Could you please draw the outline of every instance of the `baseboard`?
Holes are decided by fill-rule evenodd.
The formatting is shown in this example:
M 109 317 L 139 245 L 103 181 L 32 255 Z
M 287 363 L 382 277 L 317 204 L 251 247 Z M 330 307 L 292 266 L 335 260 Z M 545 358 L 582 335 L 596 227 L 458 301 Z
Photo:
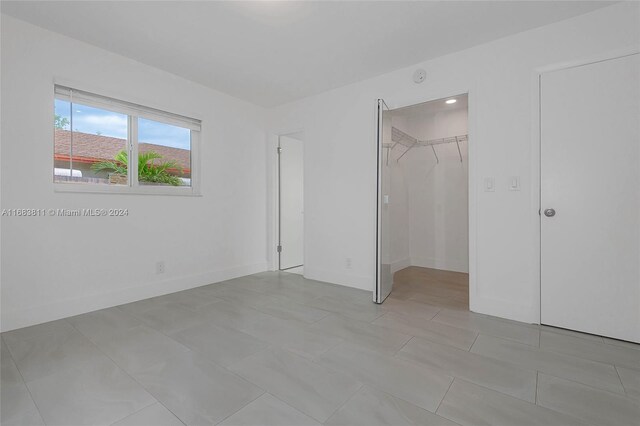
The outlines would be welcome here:
M 337 272 L 314 268 L 307 265 L 304 266 L 304 277 L 310 279 L 336 284 L 369 291 L 373 291 L 374 281 L 374 277 L 361 276 L 341 273 Z
M 457 259 L 441 259 L 426 257 L 411 257 L 411 266 L 415 266 L 429 268 L 465 273 L 469 273 L 468 266 L 468 261 Z
M 410 266 L 412 266 L 411 260 L 410 258 L 406 258 L 393 262 L 390 267 L 391 271 L 392 274 L 398 271 L 406 268 Z
M 260 272 L 266 271 L 268 267 L 267 261 L 253 264 L 238 266 L 194 275 L 179 277 L 151 283 L 140 286 L 134 286 L 115 291 L 80 297 L 66 299 L 48 304 L 32 307 L 25 309 L 9 310 L 3 309 L 1 321 L 1 332 L 7 331 L 73 316 L 153 297 L 159 296 L 227 280 Z
M 503 300 L 486 298 L 481 296 L 477 296 L 469 308 L 473 312 L 488 315 L 510 320 L 531 324 L 539 324 L 539 314 L 535 312 L 535 307 L 531 305 L 514 304 L 513 301 L 507 301 Z

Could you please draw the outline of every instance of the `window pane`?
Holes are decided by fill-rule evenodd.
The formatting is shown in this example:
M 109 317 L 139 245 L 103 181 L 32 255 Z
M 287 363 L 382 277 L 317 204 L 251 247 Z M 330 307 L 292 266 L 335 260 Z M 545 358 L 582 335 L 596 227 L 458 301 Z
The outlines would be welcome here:
M 74 170 L 70 160 L 70 119 L 71 103 L 57 99 L 55 99 L 54 110 L 54 165 L 53 176 L 55 182 L 63 181 L 64 182 L 71 180 L 72 175 L 74 178 L 82 176 L 80 170 Z
M 140 185 L 181 186 L 191 186 L 191 131 L 188 129 L 138 117 L 138 150 L 139 154 L 138 179 Z
M 68 182 L 113 185 L 128 185 L 127 172 L 127 149 L 128 119 L 126 115 L 84 105 L 56 99 L 54 122 L 55 131 L 54 146 L 54 182 Z

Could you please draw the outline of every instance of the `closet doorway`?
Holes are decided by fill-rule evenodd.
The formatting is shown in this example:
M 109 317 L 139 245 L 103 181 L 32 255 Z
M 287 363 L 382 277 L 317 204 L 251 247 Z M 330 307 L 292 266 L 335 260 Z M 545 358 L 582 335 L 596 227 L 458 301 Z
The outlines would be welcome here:
M 304 254 L 304 172 L 303 149 L 303 133 L 280 135 L 278 139 L 278 242 L 277 250 L 278 254 L 278 269 L 293 273 L 303 274 Z
M 387 297 L 414 301 L 456 309 L 469 310 L 469 235 L 468 144 L 468 94 L 461 94 L 410 106 L 390 110 L 382 99 L 378 101 L 378 167 L 376 288 L 373 297 L 374 302 L 383 303 Z

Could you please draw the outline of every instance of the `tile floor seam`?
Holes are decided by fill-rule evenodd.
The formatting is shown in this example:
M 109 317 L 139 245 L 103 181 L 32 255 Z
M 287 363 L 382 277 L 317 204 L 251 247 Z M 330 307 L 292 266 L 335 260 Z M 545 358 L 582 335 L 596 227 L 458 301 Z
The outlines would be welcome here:
M 482 330 L 478 328 L 466 327 L 458 325 L 453 325 L 449 323 L 441 321 L 435 320 L 436 317 L 434 317 L 434 322 L 445 325 L 449 326 L 463 329 L 467 331 L 474 332 L 478 334 L 482 334 L 488 336 L 498 338 L 509 341 L 514 342 L 533 347 L 539 347 L 535 345 L 527 343 L 521 340 L 505 337 L 496 333 L 492 333 Z M 539 346 L 539 339 L 538 340 L 538 344 Z
M 341 408 L 359 392 L 362 387 L 367 386 L 376 390 L 383 393 L 388 394 L 388 393 L 378 388 L 374 385 L 365 383 L 349 374 L 342 371 L 321 363 L 315 359 L 323 354 L 320 354 L 308 360 L 314 364 L 328 370 L 333 373 L 340 375 L 345 375 L 349 377 L 354 381 L 360 384 L 357 390 L 348 398 L 324 421 L 320 421 L 312 416 L 308 415 L 315 420 L 322 424 L 324 424 Z M 350 343 L 346 341 L 341 341 L 343 342 L 338 343 L 331 348 L 322 353 L 325 353 L 338 346 L 341 344 Z M 291 353 L 295 355 L 302 356 L 285 348 L 280 348 Z M 398 397 L 391 395 L 413 405 L 415 404 Z
M 387 391 L 379 388 L 372 384 L 362 383 L 362 386 L 340 407 L 327 419 L 327 421 L 333 417 L 337 411 L 345 405 L 363 388 L 367 387 L 381 393 L 408 404 L 417 408 L 438 416 L 445 419 L 450 421 L 458 425 L 458 423 L 441 415 L 436 412 L 451 387 L 453 382 L 456 378 L 453 376 L 451 382 L 441 400 L 436 408 L 436 410 L 432 411 L 416 404 L 403 398 L 390 393 Z M 326 422 L 322 423 L 325 424 Z
M 453 349 L 459 349 L 468 352 L 470 351 L 471 347 L 467 349 L 463 347 L 458 346 L 445 342 L 439 341 L 430 336 L 416 335 L 414 334 L 409 336 L 413 337 L 411 338 L 416 338 L 425 340 L 431 343 L 449 347 Z M 394 355 L 400 352 L 409 342 L 408 340 L 401 348 L 394 353 Z M 474 344 L 477 337 L 477 332 L 474 338 Z M 402 333 L 405 334 L 407 333 Z
M 530 345 L 510 339 L 499 336 L 491 335 L 487 334 L 479 333 L 476 339 L 482 334 L 484 336 L 501 340 L 508 343 L 515 344 L 519 344 L 525 346 L 531 346 L 532 348 L 536 348 L 538 352 L 542 352 L 547 354 L 551 354 L 560 355 L 561 357 L 574 358 L 578 360 L 583 361 L 599 364 L 606 366 L 615 368 L 617 366 L 615 364 L 586 358 L 564 352 L 561 352 L 534 346 Z M 528 351 L 536 352 L 537 351 L 527 348 Z M 548 374 L 544 371 L 540 371 L 542 374 Z M 625 367 L 632 369 L 637 370 L 630 367 Z M 498 358 L 494 359 L 502 360 Z M 509 362 L 508 360 L 503 362 Z M 640 369 L 636 369 L 639 371 Z
M 483 385 L 477 384 L 473 382 L 463 379 L 459 378 L 454 379 L 464 382 L 468 384 L 482 388 L 490 393 L 496 393 L 504 397 L 505 396 L 511 399 L 514 399 L 521 403 L 525 403 L 531 405 L 550 411 L 554 413 L 562 416 L 566 416 L 578 421 L 585 422 L 574 415 L 559 411 L 553 408 L 547 407 L 543 405 L 535 404 L 529 401 L 524 400 L 497 390 L 489 388 Z M 439 414 L 440 416 L 445 418 L 455 423 L 454 419 L 451 419 L 445 415 Z M 601 426 L 587 423 L 579 423 L 585 426 Z
M 435 410 L 434 409 L 434 414 L 437 414 L 437 412 L 445 398 L 452 386 L 457 377 L 453 376 L 453 378 L 449 384 L 449 385 L 447 388 L 447 389 L 440 400 Z
M 316 308 L 314 309 L 318 309 L 326 313 L 323 317 L 312 321 L 313 322 L 308 323 L 307 327 L 318 322 L 330 315 L 331 313 L 330 311 L 326 311 L 322 309 Z M 305 305 L 300 305 L 303 306 Z
M 443 307 L 432 305 L 440 309 L 442 313 L 446 314 L 446 311 L 453 314 L 463 312 L 471 314 L 483 319 L 495 320 L 503 324 L 507 324 L 519 326 L 524 327 L 531 330 L 538 330 L 539 324 L 532 323 L 528 322 L 515 320 L 507 318 L 499 317 L 493 315 L 480 313 L 473 311 L 469 309 L 462 310 L 456 309 L 452 309 L 445 306 Z
M 376 320 L 385 314 L 387 312 L 382 312 L 374 318 L 371 322 L 375 321 Z
M 433 318 L 426 320 L 417 316 L 412 316 L 412 315 L 399 312 L 390 311 L 373 321 L 376 321 L 382 319 L 387 315 L 398 315 L 404 317 L 409 317 L 415 320 L 424 320 L 425 323 L 431 324 L 435 324 L 435 326 L 443 326 L 447 328 L 457 329 L 461 332 L 466 332 L 474 334 L 474 343 L 480 333 L 478 331 L 443 323 L 438 321 L 433 321 Z M 388 328 L 392 331 L 394 331 L 393 329 L 385 325 L 373 324 L 384 328 Z M 418 336 L 414 334 L 412 336 L 428 339 L 430 338 L 423 336 Z M 395 331 L 403 334 L 408 334 L 399 331 Z M 435 343 L 446 344 L 448 343 L 442 343 L 433 341 Z M 467 351 L 471 349 L 472 344 Z M 428 332 L 433 330 L 427 329 Z M 502 340 L 508 340 L 507 338 Z
M 263 391 L 263 393 L 253 400 L 251 402 L 268 392 L 265 388 L 259 385 L 247 378 L 232 370 L 228 367 L 221 367 L 224 369 L 228 372 L 230 373 L 237 378 L 254 386 Z M 240 362 L 249 357 L 247 357 L 239 361 Z M 216 365 L 220 367 L 217 363 Z M 260 352 L 256 352 L 256 354 L 258 353 Z M 247 405 L 249 404 L 245 404 L 245 406 Z M 254 353 L 252 356 L 255 355 Z
M 473 348 L 473 347 L 477 341 L 480 334 L 479 332 L 476 332 L 476 337 L 475 335 L 474 341 L 467 351 L 468 352 L 473 353 L 471 352 Z
M 538 343 L 536 347 L 539 349 L 541 348 L 542 332 L 541 324 L 540 326 L 539 324 L 538 331 Z
M 574 385 L 582 386 L 587 388 L 591 391 L 606 393 L 611 397 L 617 398 L 621 398 L 626 401 L 637 406 L 637 401 L 630 397 L 626 395 L 613 393 L 602 389 L 597 388 L 570 380 L 551 375 L 544 373 L 540 373 L 554 378 L 555 379 L 561 380 L 572 383 Z M 592 420 L 588 420 L 584 417 L 578 417 L 575 413 L 571 413 L 564 411 L 560 411 L 554 408 L 541 404 L 537 404 L 541 407 L 554 411 L 559 412 L 565 415 L 572 417 L 581 421 L 586 425 L 600 426 L 603 423 L 592 422 Z
M 208 361 L 226 370 L 238 378 L 255 386 L 259 389 L 263 391 L 263 393 L 252 401 L 254 401 L 266 393 L 269 393 L 268 390 L 239 374 L 238 372 L 231 370 L 231 367 L 240 363 L 249 358 L 257 355 L 263 352 L 267 352 L 272 349 L 275 348 L 286 351 L 292 354 L 300 357 L 307 360 L 313 361 L 309 359 L 302 356 L 279 345 L 271 345 L 254 353 L 237 360 L 234 363 L 227 366 L 222 366 L 212 361 Z
M 400 359 L 404 359 L 416 363 L 424 368 L 428 368 L 442 373 L 448 376 L 454 377 L 456 379 L 462 380 L 467 382 L 508 396 L 531 404 L 532 402 L 522 397 L 513 395 L 497 389 L 490 388 L 475 381 L 461 377 L 456 373 L 449 369 L 445 369 L 435 366 L 425 366 L 422 362 L 414 360 L 410 358 L 405 358 L 399 357 Z M 529 368 L 525 368 L 515 364 L 506 362 L 502 362 L 508 364 L 508 366 L 521 372 L 537 373 L 537 370 Z M 493 358 L 478 354 L 474 354 L 480 357 L 488 359 L 491 361 L 499 361 Z M 461 351 L 471 353 L 459 348 L 453 348 Z
M 411 335 L 409 335 L 410 337 L 399 349 L 394 352 L 391 356 L 396 357 L 396 356 L 407 344 L 419 336 Z M 399 357 L 398 357 L 399 359 L 401 358 Z
M 241 407 L 236 411 L 230 414 L 223 419 L 213 425 L 219 425 L 232 416 L 236 414 L 243 409 L 260 398 L 269 392 L 265 391 L 264 392 Z M 263 388 L 259 387 L 257 388 L 261 389 Z M 253 384 L 256 386 L 258 385 Z M 250 383 L 254 384 L 251 382 L 250 382 Z
M 180 418 L 174 413 L 152 394 L 149 390 L 127 371 L 122 367 L 110 356 L 93 342 L 90 338 L 86 336 L 75 327 L 71 322 L 67 321 L 71 326 L 73 328 L 85 338 L 92 345 L 102 354 L 113 363 L 114 366 L 128 377 L 134 382 L 142 389 L 155 401 L 146 406 L 137 411 L 139 411 L 149 407 L 155 403 L 159 403 L 162 405 L 184 424 Z M 112 424 L 122 420 L 135 413 L 131 413 L 121 418 L 116 420 Z M 160 361 L 151 365 L 152 366 L 157 364 L 163 361 Z M 190 347 L 186 349 L 190 351 Z
M 160 405 L 166 409 L 181 423 L 186 426 L 187 426 L 185 423 L 170 410 L 159 401 L 157 401 L 147 406 L 141 408 L 130 414 L 129 414 L 122 418 L 114 421 L 115 422 L 110 423 L 110 426 L 112 426 L 119 422 L 139 413 L 144 410 L 156 404 Z
M 539 349 L 544 352 L 549 353 L 572 357 L 582 360 L 602 364 L 608 366 L 616 367 L 617 366 L 634 370 L 640 371 L 640 364 L 636 367 L 627 366 L 616 364 L 615 362 L 611 362 L 611 363 L 593 359 L 583 357 L 583 356 L 576 355 L 565 352 L 554 350 L 553 349 L 540 347 Z M 606 344 L 592 342 L 593 344 L 598 345 L 604 345 Z M 615 346 L 616 345 L 610 345 Z
M 38 377 L 35 377 L 27 381 L 22 374 L 16 362 L 15 364 L 25 384 L 26 385 L 33 382 L 45 379 L 52 376 L 78 367 L 77 365 L 72 366 L 62 369 L 50 372 Z M 84 361 L 86 362 L 81 363 L 80 366 L 87 366 L 91 365 L 91 362 Z M 88 340 L 91 345 L 95 346 L 86 336 L 82 335 L 82 337 Z M 100 355 L 106 355 L 102 351 L 98 349 L 98 352 L 100 352 Z M 113 362 L 119 369 L 121 367 Z M 112 362 L 111 358 L 109 358 Z
M 436 411 L 432 411 L 429 409 L 418 405 L 414 402 L 412 402 L 400 396 L 393 394 L 386 390 L 380 388 L 373 384 L 369 383 L 364 383 L 357 381 L 362 384 L 361 388 L 356 392 L 355 391 L 354 395 L 363 387 L 367 387 L 372 389 L 378 392 L 391 396 L 391 397 L 402 401 L 415 407 L 433 414 L 437 414 Z M 447 390 L 441 399 L 438 405 L 437 409 L 444 399 L 444 397 L 454 382 L 457 378 L 449 374 L 444 374 L 451 377 L 451 381 L 448 386 Z M 444 417 L 443 415 L 439 417 Z
M 292 409 L 305 416 L 317 421 L 315 418 L 305 413 L 293 406 L 276 395 L 272 394 L 268 392 L 265 392 L 265 394 L 261 395 L 261 397 L 267 394 L 278 400 Z M 354 394 L 358 392 L 360 388 L 365 385 L 361 385 L 358 389 Z M 324 424 L 326 422 L 319 422 L 320 424 Z M 347 401 L 351 399 L 353 395 L 351 397 L 347 399 Z M 327 420 L 331 418 L 331 416 L 330 415 L 327 419 Z
M 615 370 L 622 387 L 623 391 L 624 391 L 625 395 L 629 397 L 628 392 L 621 378 L 620 374 L 618 370 L 618 366 L 614 366 L 616 365 L 613 366 Z
M 536 370 L 535 392 L 534 397 L 534 404 L 537 405 L 538 405 L 538 390 L 539 376 L 540 372 Z
M 319 363 L 313 358 L 307 358 L 284 347 L 277 345 L 276 348 L 287 352 L 290 354 L 301 358 L 335 374 L 342 375 L 346 375 L 342 371 L 336 370 L 328 366 Z M 264 393 L 259 396 L 261 396 L 267 393 L 277 398 L 277 399 L 290 406 L 290 404 L 275 395 L 272 394 L 267 390 L 256 384 L 247 378 L 245 378 L 237 373 L 226 368 L 228 370 L 242 379 L 256 386 L 260 389 L 264 390 Z M 346 374 L 347 376 L 360 385 L 356 391 L 350 396 L 345 401 L 340 407 L 349 400 L 366 384 L 348 374 Z M 324 424 L 337 410 L 337 409 L 324 421 L 322 421 L 310 414 L 304 413 L 303 414 L 311 418 L 321 424 Z M 258 353 L 267 351 L 271 348 L 267 348 L 250 356 L 256 355 Z M 293 406 L 291 407 L 301 412 L 300 410 Z
M 214 361 L 207 358 L 206 362 L 211 364 L 217 367 L 225 370 L 230 373 L 237 378 L 254 386 L 263 391 L 260 395 L 241 407 L 240 409 L 233 413 L 234 414 L 238 411 L 257 399 L 266 393 L 266 390 L 256 384 L 245 378 L 230 370 L 226 367 L 221 365 Z M 187 425 L 179 416 L 170 409 L 163 404 L 159 399 L 157 402 L 164 406 L 168 410 L 179 420 L 184 424 Z M 157 399 L 154 394 L 150 392 L 147 388 L 140 384 L 152 397 Z M 180 355 L 175 355 L 177 356 L 172 357 L 167 360 L 158 362 L 152 365 L 156 365 L 161 362 L 165 362 L 172 359 L 176 358 Z M 192 350 L 188 348 L 194 355 L 202 357 L 203 355 Z
M 630 402 L 637 403 L 633 398 L 629 396 L 625 393 L 617 393 L 604 389 L 592 386 L 584 383 L 558 376 L 554 374 L 550 374 L 545 372 L 539 372 L 544 375 L 552 377 L 556 379 L 567 381 L 577 385 L 586 387 L 597 392 L 601 392 L 606 393 L 612 396 L 620 398 L 620 397 L 630 401 Z
M 84 337 L 100 352 L 108 358 L 120 369 L 124 371 L 127 375 L 131 376 L 124 368 L 103 350 L 94 341 L 79 330 L 71 323 L 69 324 L 80 333 Z M 185 348 L 189 352 L 197 353 L 186 345 L 172 338 L 171 336 L 144 323 L 133 327 L 124 331 L 129 331 L 137 327 L 145 327 L 153 331 L 158 333 Z M 153 367 L 164 360 L 160 360 L 155 363 L 147 365 L 149 367 Z M 168 358 L 170 359 L 175 358 L 175 356 Z M 132 376 L 131 378 L 135 380 Z
M 326 349 L 320 353 L 314 356 L 307 357 L 300 354 L 284 346 L 280 345 L 275 345 L 274 347 L 306 360 L 316 365 L 338 374 L 343 374 L 342 372 L 320 363 L 317 359 L 338 346 L 349 342 L 341 338 L 340 337 L 341 341 Z M 267 348 L 259 352 L 267 351 L 270 348 Z M 361 383 L 360 381 L 354 378 L 354 381 Z M 252 356 L 256 354 L 252 354 Z
M 333 372 L 340 374 L 345 374 L 362 385 L 391 396 L 395 398 L 429 412 L 435 414 L 437 413 L 404 398 L 390 393 L 387 391 L 370 382 L 365 383 L 351 376 L 347 373 L 324 364 L 321 364 L 313 360 L 313 362 L 328 369 Z M 408 364 L 413 364 L 420 368 L 446 376 L 451 378 L 451 381 L 448 386 L 448 390 L 453 382 L 457 377 L 451 373 L 439 368 L 430 366 L 425 366 L 418 362 L 408 359 L 401 358 L 394 355 L 387 355 L 373 351 L 372 352 L 379 356 L 394 358 Z M 371 351 L 370 349 L 364 348 L 362 349 L 366 351 Z M 348 341 L 347 344 L 351 344 Z M 444 399 L 443 395 L 442 399 Z
M 346 340 L 340 337 L 337 337 L 341 340 L 334 344 L 319 353 L 318 354 L 311 357 L 310 360 L 317 363 L 315 359 L 325 354 L 338 346 L 347 342 Z
M 299 324 L 305 329 L 309 326 L 327 317 L 330 313 L 330 312 L 317 308 L 313 308 L 314 309 L 323 311 L 325 314 L 324 316 L 318 319 L 313 320 L 310 322 L 303 320 L 299 320 L 293 317 L 287 318 L 275 317 L 281 319 L 286 321 L 291 320 L 296 320 L 301 322 L 305 324 Z M 262 313 L 266 315 L 270 315 L 276 317 L 272 314 L 259 309 L 260 307 L 249 306 L 253 309 Z M 298 305 L 303 306 L 296 302 L 286 301 L 288 303 L 294 304 Z M 304 306 L 308 308 L 312 308 L 308 306 Z
M 350 401 L 354 398 L 357 393 L 364 387 L 366 386 L 365 384 L 359 381 L 356 381 L 361 385 L 342 403 L 328 416 L 326 420 L 318 422 L 324 425 L 342 408 Z M 314 419 L 318 421 L 318 420 L 314 418 Z
M 191 325 L 183 329 L 177 330 L 169 334 L 149 325 L 140 317 L 133 314 L 132 315 L 141 321 L 143 325 L 161 334 L 175 342 L 185 347 L 191 351 L 200 355 L 200 353 L 192 350 L 191 348 L 172 337 L 171 334 L 176 334 L 184 331 L 190 328 L 206 324 L 209 324 L 218 327 L 222 326 L 216 323 L 216 321 L 205 317 L 201 323 Z M 276 320 L 281 320 L 281 319 L 270 314 L 262 312 L 250 306 L 238 304 L 243 308 L 252 310 L 268 316 Z M 270 343 L 258 337 L 237 328 L 225 326 L 226 327 L 254 338 L 266 343 Z M 238 303 L 224 299 L 219 299 L 228 303 Z M 221 365 L 213 361 L 215 365 L 221 366 Z M 211 305 L 215 305 L 214 301 Z
M 38 415 L 42 421 L 43 425 L 48 424 L 44 420 L 44 418 L 38 405 L 33 397 L 31 390 L 27 384 L 22 373 L 19 368 L 9 347 L 4 341 L 4 337 L 0 335 L 0 339 L 3 341 L 8 353 L 9 353 L 10 358 L 19 374 L 23 384 L 29 395 L 38 413 Z
M 549 354 L 554 354 L 571 358 L 575 358 L 582 361 L 588 361 L 610 367 L 615 369 L 622 389 L 624 394 L 617 393 L 602 387 L 596 387 L 587 383 L 566 377 L 557 376 L 556 373 L 551 373 L 539 369 L 538 366 L 527 366 L 500 358 L 497 358 L 491 355 L 487 355 L 476 353 L 476 354 L 491 358 L 501 362 L 509 364 L 518 368 L 532 370 L 536 372 L 536 389 L 537 391 L 538 374 L 540 373 L 576 383 L 585 385 L 595 389 L 599 389 L 620 395 L 626 395 L 626 390 L 625 390 L 618 372 L 615 366 L 613 365 L 585 359 L 562 353 L 558 353 L 549 351 L 542 351 Z M 501 340 L 513 343 L 518 343 L 505 339 L 501 339 Z M 494 336 L 488 336 L 493 338 L 500 339 Z M 530 351 L 532 349 L 526 349 Z M 537 399 L 537 392 L 536 397 Z

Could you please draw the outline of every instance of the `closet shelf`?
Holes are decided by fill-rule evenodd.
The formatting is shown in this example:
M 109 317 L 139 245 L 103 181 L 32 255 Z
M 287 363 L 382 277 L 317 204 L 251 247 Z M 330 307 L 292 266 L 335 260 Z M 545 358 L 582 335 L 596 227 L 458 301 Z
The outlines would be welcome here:
M 392 140 L 393 144 L 383 144 L 384 147 L 390 150 L 394 148 L 399 144 L 407 148 L 400 156 L 397 160 L 398 161 L 410 150 L 415 147 L 422 147 L 429 146 L 431 147 L 438 164 L 440 162 L 435 149 L 435 145 L 438 145 L 450 143 L 456 143 L 461 163 L 463 161 L 459 143 L 468 141 L 468 136 L 467 134 L 448 137 L 438 139 L 434 139 L 422 141 L 392 126 Z
M 466 142 L 469 136 L 465 134 L 464 135 L 460 135 L 443 138 L 424 141 L 419 141 L 416 143 L 420 146 L 427 146 L 443 144 L 449 143 L 453 143 Z

